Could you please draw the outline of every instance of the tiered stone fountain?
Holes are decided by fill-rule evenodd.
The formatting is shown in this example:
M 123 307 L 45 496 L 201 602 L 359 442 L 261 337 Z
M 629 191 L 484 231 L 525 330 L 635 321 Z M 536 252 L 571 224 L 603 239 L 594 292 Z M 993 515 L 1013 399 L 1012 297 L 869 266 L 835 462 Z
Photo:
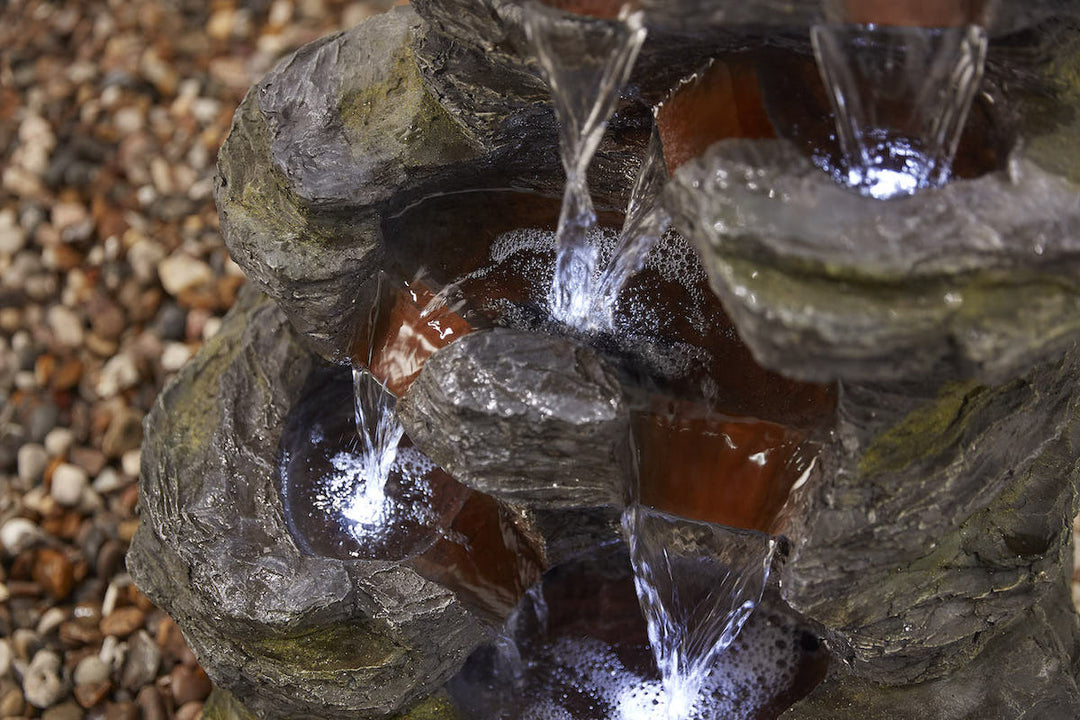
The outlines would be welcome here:
M 633 585 L 643 588 L 641 528 L 661 542 L 671 579 L 688 566 L 682 596 L 715 594 L 718 578 L 737 577 L 754 613 L 733 645 L 708 657 L 713 668 L 687 717 L 822 719 L 1080 718 L 1080 627 L 1067 591 L 1080 455 L 1080 187 L 1080 20 L 1067 2 L 941 3 L 931 23 L 913 3 L 816 3 L 642 1 L 646 38 L 587 174 L 600 228 L 585 237 L 600 258 L 610 254 L 651 135 L 671 175 L 657 205 L 673 219 L 597 327 L 554 322 L 548 295 L 563 182 L 558 129 L 527 8 L 510 0 L 419 0 L 299 50 L 248 93 L 219 159 L 218 204 L 230 252 L 252 280 L 220 332 L 162 395 L 146 424 L 140 527 L 127 563 L 140 588 L 175 618 L 217 686 L 207 718 L 652 718 L 658 677 Z M 836 140 L 836 87 L 824 87 L 815 60 L 828 66 L 831 12 L 846 21 L 980 26 L 988 36 L 986 69 L 950 174 L 929 165 L 919 192 L 888 200 L 853 167 L 851 142 Z M 618 20 L 607 3 L 566 2 L 541 11 L 566 37 L 604 37 Z M 406 433 L 377 488 L 349 485 L 367 456 L 357 438 L 399 437 L 375 426 L 388 417 Z M 731 570 L 766 545 L 755 583 Z M 627 504 L 633 562 L 619 521 Z

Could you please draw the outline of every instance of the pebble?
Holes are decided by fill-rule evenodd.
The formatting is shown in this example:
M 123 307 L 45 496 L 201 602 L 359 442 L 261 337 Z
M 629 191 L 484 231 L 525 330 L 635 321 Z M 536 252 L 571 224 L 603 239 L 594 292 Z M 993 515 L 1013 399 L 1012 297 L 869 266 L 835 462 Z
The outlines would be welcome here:
M 123 569 L 125 556 L 126 552 L 122 544 L 115 540 L 108 540 L 102 546 L 98 553 L 95 568 L 98 577 L 105 579 L 110 579 L 119 571 Z
M 43 534 L 40 528 L 33 522 L 24 518 L 12 518 L 0 526 L 0 544 L 8 555 L 16 555 L 30 548 L 43 538 Z
M 110 668 L 99 656 L 91 655 L 82 659 L 76 667 L 73 676 L 73 680 L 77 686 L 88 685 L 94 685 L 106 682 L 110 679 Z
M 125 475 L 132 477 L 139 477 L 141 470 L 141 449 L 134 449 L 122 455 L 121 462 L 121 468 Z
M 79 504 L 88 485 L 89 481 L 87 473 L 83 468 L 67 463 L 63 463 L 54 470 L 52 477 L 51 495 L 56 502 L 65 507 L 73 507 Z
M 0 209 L 0 255 L 13 256 L 25 247 L 25 232 L 17 223 L 14 210 L 10 208 Z
M 102 440 L 102 449 L 106 456 L 112 458 L 119 458 L 126 452 L 139 448 L 142 441 L 142 425 L 143 415 L 130 407 L 126 407 L 113 414 Z
M 193 701 L 185 704 L 179 707 L 175 715 L 175 720 L 195 720 L 200 717 L 203 709 L 203 702 Z
M 98 396 L 104 400 L 115 396 L 119 393 L 132 387 L 139 382 L 139 374 L 137 366 L 131 356 L 125 353 L 120 353 L 109 359 L 102 369 L 95 387 Z
M 181 369 L 193 355 L 192 351 L 187 344 L 176 342 L 170 342 L 165 345 L 161 358 L 161 368 L 167 372 L 175 372 Z
M 141 627 L 146 619 L 143 611 L 136 607 L 129 606 L 116 609 L 101 620 L 101 631 L 106 635 L 113 635 L 121 638 L 126 637 Z
M 136 701 L 141 712 L 142 720 L 166 720 L 167 717 L 163 699 L 159 690 L 151 684 L 139 690 Z
M 84 329 L 81 321 L 73 311 L 61 305 L 54 305 L 49 309 L 46 317 L 47 323 L 52 331 L 57 342 L 61 345 L 68 348 L 77 348 L 82 345 L 84 336 Z
M 177 705 L 183 705 L 190 702 L 205 700 L 209 695 L 213 687 L 209 678 L 201 667 L 191 667 L 183 665 L 177 665 L 170 674 L 172 694 Z
M 45 611 L 38 623 L 36 630 L 39 636 L 46 637 L 61 626 L 67 619 L 67 612 L 59 607 L 52 607 Z
M 153 682 L 156 678 L 161 659 L 161 650 L 145 630 L 139 629 L 128 642 L 128 654 L 121 676 L 121 686 L 133 691 Z
M 18 717 L 23 715 L 25 708 L 25 700 L 22 692 L 18 687 L 10 690 L 0 698 L 0 717 Z
M 181 251 L 177 251 L 161 262 L 158 268 L 158 274 L 162 285 L 169 294 L 175 297 L 182 293 L 212 284 L 215 279 L 214 273 L 208 264 Z
M 42 720 L 82 720 L 85 711 L 74 702 L 68 702 L 46 709 L 42 716 Z
M 94 491 L 101 494 L 108 494 L 116 491 L 126 486 L 127 482 L 116 469 L 109 467 L 105 467 L 94 480 L 91 486 Z
M 20 447 L 17 454 L 17 470 L 19 479 L 28 487 L 41 480 L 49 459 L 49 453 L 45 447 L 36 443 L 27 443 Z
M 0 639 L 0 678 L 7 677 L 11 670 L 13 659 L 13 653 L 8 638 Z
M 72 430 L 68 428 L 59 427 L 53 429 L 45 436 L 44 443 L 44 447 L 49 456 L 54 457 L 65 457 L 74 443 L 74 434 Z
M 74 569 L 73 565 L 64 552 L 51 548 L 43 548 L 38 551 L 32 572 L 34 581 L 56 600 L 64 600 L 69 596 L 74 586 Z
M 139 710 L 138 706 L 131 702 L 119 702 L 115 703 L 107 703 L 105 713 L 105 720 L 139 720 Z
M 61 665 L 60 657 L 50 650 L 39 650 L 34 656 L 27 670 L 23 683 L 23 691 L 27 702 L 38 708 L 47 708 L 57 703 L 65 695 L 65 689 L 59 674 Z

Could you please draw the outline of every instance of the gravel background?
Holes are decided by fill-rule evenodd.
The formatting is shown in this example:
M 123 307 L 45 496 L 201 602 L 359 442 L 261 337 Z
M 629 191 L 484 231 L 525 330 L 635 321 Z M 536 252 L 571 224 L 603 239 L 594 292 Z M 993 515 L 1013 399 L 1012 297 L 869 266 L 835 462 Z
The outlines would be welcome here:
M 211 687 L 173 622 L 130 585 L 123 558 L 135 528 L 141 420 L 164 383 L 214 334 L 244 278 L 223 247 L 211 194 L 216 153 L 244 91 L 284 53 L 327 32 L 355 24 L 377 10 L 376 3 L 332 0 L 252 0 L 241 2 L 174 0 L 90 0 L 80 2 L 0 1 L 0 531 L 0 717 L 196 719 Z
M 141 421 L 159 390 L 217 329 L 244 279 L 223 248 L 211 195 L 215 155 L 243 93 L 282 54 L 325 33 L 357 23 L 390 1 L 254 0 L 243 2 L 177 0 L 105 0 L 70 2 L 0 1 L 0 416 L 0 717 L 197 719 L 211 687 L 173 622 L 134 589 L 124 569 L 125 551 L 135 529 Z M 1080 604 L 1079 572 L 1074 575 L 1074 596 Z

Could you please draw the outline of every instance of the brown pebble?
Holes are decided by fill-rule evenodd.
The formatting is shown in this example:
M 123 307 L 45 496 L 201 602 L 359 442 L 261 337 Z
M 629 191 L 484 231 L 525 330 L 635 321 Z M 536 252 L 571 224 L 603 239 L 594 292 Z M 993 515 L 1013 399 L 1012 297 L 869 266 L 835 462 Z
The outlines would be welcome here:
M 125 408 L 113 415 L 103 437 L 102 448 L 107 457 L 118 458 L 128 451 L 139 447 L 142 440 L 142 423 L 143 415 L 131 408 Z
M 173 662 L 191 665 L 196 662 L 193 654 L 188 647 L 181 631 L 172 618 L 166 615 L 159 622 L 155 638 L 158 645 L 162 648 L 165 658 Z
M 11 598 L 28 597 L 39 597 L 42 591 L 38 583 L 31 581 L 12 580 L 5 585 Z
M 74 694 L 77 701 L 82 707 L 88 709 L 97 705 L 106 699 L 112 687 L 111 682 L 105 681 L 105 682 L 86 685 L 80 685 L 75 687 Z
M 99 627 L 99 621 L 92 617 L 80 617 L 62 624 L 59 630 L 59 637 L 62 643 L 67 646 L 74 646 L 95 645 L 103 640 L 103 634 Z
M 202 701 L 208 697 L 213 687 L 209 678 L 203 669 L 197 666 L 193 667 L 179 665 L 171 672 L 171 687 L 173 697 L 177 705 L 183 705 L 193 701 Z
M 125 550 L 123 545 L 117 541 L 110 539 L 103 544 L 98 554 L 95 567 L 98 577 L 107 580 L 112 578 L 123 566 L 125 555 Z
M 82 709 L 74 702 L 67 702 L 51 707 L 43 712 L 42 716 L 42 720 L 82 720 L 85 714 Z
M 33 570 L 33 579 L 48 593 L 56 600 L 61 601 L 69 597 L 74 585 L 74 571 L 72 563 L 63 552 L 49 548 L 42 548 L 38 553 Z
M 158 689 L 152 685 L 147 685 L 140 690 L 137 696 L 136 701 L 141 711 L 142 720 L 166 720 L 166 710 L 162 696 Z
M 203 702 L 190 702 L 181 706 L 177 711 L 175 715 L 175 720 L 197 720 L 202 717 Z
M 52 382 L 52 387 L 57 390 L 70 390 L 77 386 L 82 376 L 83 368 L 82 362 L 76 358 L 72 358 L 62 362 L 53 375 Z
M 95 476 L 99 474 L 107 462 L 107 458 L 101 451 L 91 448 L 78 446 L 72 448 L 69 452 L 69 462 L 81 468 L 90 476 Z
M 22 692 L 17 687 L 10 690 L 0 698 L 0 716 L 5 718 L 10 717 L 21 716 L 25 709 L 25 701 Z
M 125 637 L 141 627 L 145 620 L 145 613 L 137 607 L 124 607 L 115 610 L 101 621 L 100 626 L 101 632 L 106 635 L 114 635 L 118 637 Z
M 105 714 L 105 720 L 139 720 L 139 714 L 138 707 L 132 702 L 107 703 Z

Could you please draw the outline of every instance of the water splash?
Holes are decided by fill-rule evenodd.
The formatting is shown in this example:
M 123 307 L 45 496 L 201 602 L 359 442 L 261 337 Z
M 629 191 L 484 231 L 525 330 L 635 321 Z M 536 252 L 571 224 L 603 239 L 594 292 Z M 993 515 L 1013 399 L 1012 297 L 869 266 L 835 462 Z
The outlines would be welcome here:
M 563 203 L 558 225 L 556 267 L 549 301 L 554 318 L 576 327 L 585 325 L 595 294 L 597 250 L 586 241 L 586 234 L 597 220 L 587 183 L 586 173 L 646 36 L 642 12 L 624 9 L 613 22 L 582 21 L 533 1 L 526 8 L 525 28 L 530 43 L 546 74 L 559 124 L 561 159 L 566 175 Z
M 614 312 L 619 294 L 631 277 L 643 268 L 647 257 L 670 225 L 670 218 L 658 200 L 668 178 L 658 127 L 654 124 L 647 152 L 632 190 L 619 240 L 611 258 L 600 274 L 589 299 L 589 308 L 586 315 L 590 330 L 612 330 L 614 326 Z
M 635 503 L 624 512 L 623 527 L 628 539 L 638 597 L 647 622 L 650 642 L 661 675 L 668 720 L 680 720 L 693 716 L 698 698 L 717 657 L 731 645 L 762 597 L 776 546 L 774 538 L 759 532 L 732 529 L 670 515 Z
M 834 111 L 838 135 L 848 168 L 836 173 L 837 179 L 874 198 L 883 199 L 912 194 L 921 189 L 941 186 L 950 180 L 953 162 L 968 113 L 984 73 L 987 45 L 986 30 L 976 26 L 938 28 L 862 25 L 817 25 L 810 31 L 816 59 Z
M 396 397 L 365 368 L 353 367 L 354 410 L 357 439 L 356 451 L 349 456 L 349 471 L 353 478 L 353 489 L 341 507 L 343 517 L 354 524 L 370 527 L 384 524 L 388 505 L 386 486 L 398 455 L 398 448 L 405 431 L 396 416 Z

